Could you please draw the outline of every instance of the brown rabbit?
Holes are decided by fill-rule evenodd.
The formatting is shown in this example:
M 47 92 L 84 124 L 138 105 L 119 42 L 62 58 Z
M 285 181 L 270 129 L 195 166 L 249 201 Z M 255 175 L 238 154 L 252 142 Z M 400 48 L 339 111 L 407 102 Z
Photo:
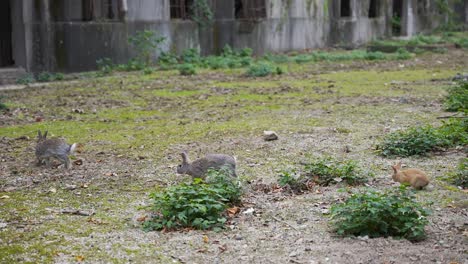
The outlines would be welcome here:
M 400 160 L 397 164 L 392 166 L 393 172 L 394 172 L 392 176 L 393 180 L 396 182 L 405 183 L 410 184 L 413 188 L 417 189 L 421 189 L 429 184 L 429 180 L 426 174 L 426 173 L 421 170 L 417 169 L 411 169 L 401 170 L 401 162 Z
M 50 167 L 50 158 L 54 158 L 58 160 L 63 164 L 64 164 L 67 169 L 71 168 L 71 164 L 68 155 L 72 154 L 76 148 L 77 144 L 75 143 L 71 145 L 67 144 L 63 139 L 55 138 L 47 139 L 47 135 L 48 131 L 45 132 L 43 136 L 40 131 L 38 131 L 38 142 L 36 147 L 35 152 L 37 159 L 38 165 L 41 165 L 45 160 L 46 166 Z

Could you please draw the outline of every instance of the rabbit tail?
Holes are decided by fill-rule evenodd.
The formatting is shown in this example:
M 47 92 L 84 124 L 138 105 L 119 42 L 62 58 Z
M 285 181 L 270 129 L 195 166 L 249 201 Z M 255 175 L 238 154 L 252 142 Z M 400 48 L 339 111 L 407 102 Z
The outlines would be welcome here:
M 70 146 L 69 154 L 73 154 L 77 146 L 77 143 L 75 143 Z

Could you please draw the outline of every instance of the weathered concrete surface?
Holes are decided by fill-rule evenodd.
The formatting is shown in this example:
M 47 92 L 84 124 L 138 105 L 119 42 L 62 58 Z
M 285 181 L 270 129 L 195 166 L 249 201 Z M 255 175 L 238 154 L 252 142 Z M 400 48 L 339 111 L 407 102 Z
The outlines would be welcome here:
M 29 71 L 60 71 L 69 72 L 95 69 L 97 59 L 108 57 L 117 63 L 125 62 L 136 54 L 128 43 L 128 37 L 140 30 L 150 29 L 167 38 L 162 50 L 180 52 L 187 48 L 199 48 L 203 54 L 217 53 L 227 44 L 235 48 L 251 47 L 256 54 L 318 48 L 339 44 L 350 46 L 359 45 L 376 38 L 391 36 L 392 0 L 379 0 L 377 16 L 369 19 L 369 8 L 370 0 L 350 0 L 351 16 L 341 18 L 340 9 L 340 0 L 321 1 L 317 0 L 266 0 L 266 17 L 252 20 L 239 20 L 234 17 L 234 0 L 210 0 L 214 10 L 215 22 L 207 28 L 200 28 L 194 21 L 188 20 L 170 19 L 170 0 L 129 0 L 126 22 L 115 17 L 103 20 L 83 21 L 82 2 L 77 0 L 45 0 L 41 1 L 17 0 L 12 2 L 13 38 L 14 47 L 13 54 L 16 66 L 20 66 Z M 439 25 L 443 16 L 435 14 L 435 3 L 431 1 L 417 1 L 403 0 L 401 35 L 411 35 L 432 30 Z M 461 19 L 466 19 L 467 7 L 466 3 L 457 10 Z M 101 12 L 103 7 L 97 7 L 96 12 Z

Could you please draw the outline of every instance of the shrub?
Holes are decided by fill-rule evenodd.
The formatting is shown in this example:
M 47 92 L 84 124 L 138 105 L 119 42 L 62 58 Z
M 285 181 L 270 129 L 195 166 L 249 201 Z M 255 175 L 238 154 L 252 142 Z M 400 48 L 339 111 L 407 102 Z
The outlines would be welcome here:
M 444 107 L 446 111 L 455 112 L 459 111 L 462 112 L 467 112 L 468 110 L 468 82 L 460 82 L 460 83 L 447 89 L 448 94 L 445 99 L 444 106 Z
M 246 74 L 247 76 L 254 77 L 264 77 L 272 74 L 277 70 L 271 64 L 267 63 L 258 63 L 260 64 L 255 64 L 250 66 L 247 71 Z
M 137 59 L 141 64 L 145 64 L 145 66 L 151 65 L 151 56 L 154 51 L 161 50 L 161 45 L 165 42 L 166 38 L 162 37 L 156 35 L 156 32 L 149 30 L 138 31 L 138 32 L 132 36 L 128 38 L 128 42 L 135 48 L 138 54 Z
M 377 148 L 383 156 L 398 156 L 405 157 L 415 155 L 421 155 L 433 150 L 438 146 L 446 145 L 437 133 L 436 129 L 429 125 L 426 126 L 422 126 L 410 128 L 407 130 L 398 131 L 386 135 L 381 143 L 377 147 Z
M 425 232 L 424 228 L 428 223 L 427 216 L 429 215 L 429 211 L 425 209 L 416 201 L 414 193 L 403 186 L 401 187 L 388 190 L 384 192 L 380 192 L 375 190 L 367 190 L 361 193 L 354 194 L 343 203 L 333 205 L 331 208 L 331 223 L 336 233 L 346 236 L 351 235 L 357 236 L 384 237 L 392 236 L 405 238 L 411 241 L 417 241 L 425 238 Z
M 243 48 L 239 53 L 238 55 L 241 57 L 251 57 L 253 53 L 253 50 L 250 48 Z
M 187 49 L 182 52 L 181 59 L 184 63 L 192 64 L 196 64 L 200 63 L 201 59 L 200 53 L 197 49 L 193 48 L 189 48 L 191 49 Z
M 326 186 L 331 184 L 331 183 L 344 181 L 347 185 L 358 185 L 367 182 L 367 177 L 372 176 L 372 172 L 366 172 L 358 166 L 356 162 L 352 160 L 343 161 L 339 161 L 334 159 L 330 157 L 324 157 L 322 158 L 318 158 L 309 163 L 305 165 L 305 175 L 313 180 L 318 184 Z
M 187 63 L 185 64 L 181 64 L 178 68 L 180 74 L 183 75 L 195 75 L 196 73 L 196 67 L 192 64 Z
M 226 220 L 223 214 L 228 205 L 239 201 L 241 194 L 241 188 L 234 182 L 230 176 L 222 171 L 208 171 L 207 181 L 210 180 L 210 184 L 205 183 L 200 179 L 194 179 L 193 183 L 189 184 L 183 183 L 175 186 L 169 187 L 162 191 L 153 193 L 149 196 L 153 201 L 152 209 L 154 216 L 143 224 L 144 230 L 178 229 L 177 228 L 191 227 L 199 229 L 222 228 Z
M 437 129 L 437 131 L 441 137 L 445 140 L 446 145 L 442 145 L 441 147 L 447 147 L 464 146 L 468 144 L 468 119 L 463 118 L 461 119 L 451 119 L 443 123 L 443 125 Z
M 464 119 L 460 120 L 453 119 L 446 122 L 440 127 L 436 128 L 429 125 L 410 128 L 406 130 L 399 131 L 386 135 L 382 141 L 377 147 L 377 150 L 384 156 L 396 156 L 405 157 L 415 155 L 424 155 L 428 152 L 447 147 L 462 146 L 468 144 L 468 121 Z
M 365 56 L 365 59 L 368 60 L 385 60 L 387 58 L 386 54 L 385 54 L 381 52 L 377 51 L 378 52 L 367 52 Z
M 397 52 L 396 53 L 396 59 L 401 60 L 406 60 L 411 58 L 412 56 L 410 52 L 408 50 L 404 48 L 398 48 Z
M 176 54 L 169 52 L 161 52 L 158 58 L 158 60 L 159 64 L 170 65 L 174 65 L 178 63 L 178 57 Z

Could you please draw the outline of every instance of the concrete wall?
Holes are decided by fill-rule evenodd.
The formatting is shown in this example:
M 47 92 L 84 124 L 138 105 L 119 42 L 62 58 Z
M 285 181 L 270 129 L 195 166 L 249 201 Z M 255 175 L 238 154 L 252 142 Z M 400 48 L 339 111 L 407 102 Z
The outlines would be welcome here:
M 10 0 L 12 4 L 14 56 L 17 66 L 21 66 L 30 71 L 82 71 L 95 69 L 97 59 L 108 57 L 117 63 L 123 63 L 136 54 L 127 41 L 128 37 L 140 30 L 150 29 L 167 38 L 163 50 L 179 52 L 187 48 L 199 48 L 203 54 L 217 53 L 227 44 L 237 49 L 248 47 L 252 48 L 256 54 L 318 48 L 339 44 L 349 46 L 359 45 L 376 38 L 391 36 L 392 0 L 380 0 L 379 17 L 368 18 L 369 0 L 351 0 L 352 14 L 348 17 L 340 17 L 340 0 L 265 0 L 267 18 L 256 20 L 236 20 L 234 16 L 234 0 L 210 0 L 214 9 L 215 19 L 213 24 L 206 28 L 200 28 L 195 22 L 188 20 L 170 20 L 170 0 L 128 0 L 127 21 L 113 20 L 82 21 L 82 4 L 80 0 Z M 402 35 L 410 35 L 431 30 L 439 25 L 440 19 L 433 15 L 434 3 L 430 1 L 428 12 L 422 11 L 415 0 L 404 0 Z

